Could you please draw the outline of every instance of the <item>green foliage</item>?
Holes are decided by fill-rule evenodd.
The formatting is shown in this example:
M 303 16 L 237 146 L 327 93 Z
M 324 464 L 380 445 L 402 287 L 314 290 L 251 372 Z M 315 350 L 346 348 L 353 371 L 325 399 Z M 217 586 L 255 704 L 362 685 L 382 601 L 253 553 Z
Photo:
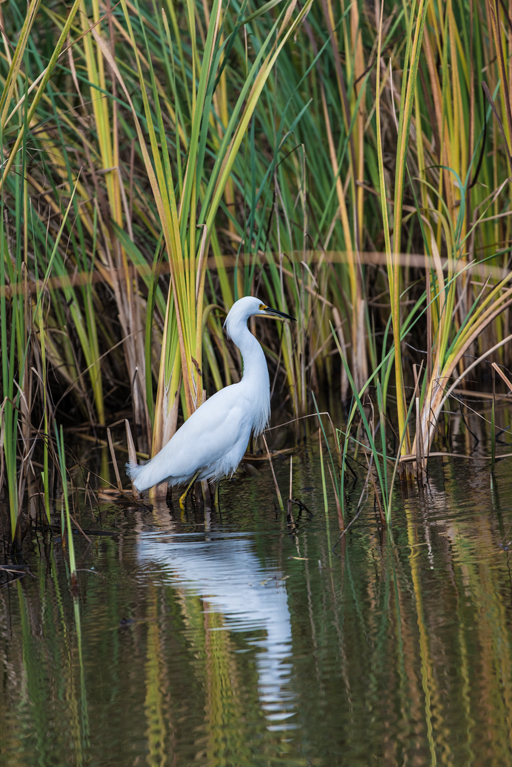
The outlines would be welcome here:
M 391 446 L 388 412 L 396 408 L 402 459 L 427 456 L 449 387 L 467 372 L 466 355 L 510 363 L 510 181 L 511 117 L 506 66 L 511 34 L 499 7 L 477 3 L 413 0 L 399 8 L 389 2 L 372 11 L 362 4 L 270 2 L 258 8 L 249 2 L 197 2 L 101 6 L 95 0 L 45 6 L 34 0 L 24 9 L 10 0 L 2 6 L 2 24 L 9 42 L 0 61 L 0 121 L 2 154 L 0 244 L 0 303 L 2 370 L 2 487 L 8 489 L 13 530 L 26 486 L 36 495 L 40 479 L 30 468 L 30 451 L 43 449 L 43 492 L 48 519 L 51 505 L 48 453 L 56 407 L 71 401 L 80 417 L 104 429 L 109 414 L 131 401 L 139 451 L 157 450 L 186 416 L 211 392 L 240 378 L 240 362 L 222 333 L 222 317 L 235 299 L 251 291 L 298 319 L 297 326 L 260 329 L 270 363 L 286 386 L 292 417 L 311 413 L 311 391 L 337 390 L 339 371 L 342 401 L 355 397 L 343 433 L 348 439 L 362 424 L 385 508 L 389 508 L 391 480 L 387 473 L 397 453 Z M 422 361 L 419 417 L 408 419 L 413 365 Z M 339 456 L 363 449 L 355 443 L 339 441 Z M 406 342 L 425 353 L 404 350 Z

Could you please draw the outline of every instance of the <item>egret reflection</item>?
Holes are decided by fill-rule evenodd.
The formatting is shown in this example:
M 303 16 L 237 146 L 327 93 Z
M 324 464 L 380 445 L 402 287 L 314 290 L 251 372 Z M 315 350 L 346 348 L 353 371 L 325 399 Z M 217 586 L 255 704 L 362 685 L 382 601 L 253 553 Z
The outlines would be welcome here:
M 289 684 L 291 669 L 291 626 L 285 582 L 281 570 L 263 566 L 254 551 L 254 541 L 251 536 L 241 533 L 204 533 L 177 535 L 159 532 L 141 532 L 138 544 L 138 560 L 146 565 L 150 562 L 168 567 L 173 584 L 203 598 L 205 611 L 223 614 L 224 620 L 223 627 L 208 629 L 213 631 L 227 630 L 246 634 L 246 643 L 256 649 L 259 697 L 271 730 L 293 729 L 290 719 L 294 713 L 294 696 Z

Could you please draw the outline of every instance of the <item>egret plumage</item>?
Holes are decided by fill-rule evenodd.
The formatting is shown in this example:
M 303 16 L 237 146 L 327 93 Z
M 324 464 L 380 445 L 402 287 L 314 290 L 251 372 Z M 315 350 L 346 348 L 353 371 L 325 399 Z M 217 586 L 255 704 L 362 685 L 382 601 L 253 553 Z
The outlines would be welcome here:
M 223 476 L 231 476 L 238 466 L 246 450 L 251 434 L 259 436 L 267 426 L 270 416 L 270 385 L 267 365 L 262 346 L 246 326 L 250 316 L 268 316 L 294 320 L 291 316 L 269 307 L 255 297 L 244 297 L 235 302 L 228 314 L 224 326 L 228 336 L 240 350 L 243 361 L 243 376 L 240 382 L 223 388 L 203 403 L 184 423 L 171 439 L 148 463 L 141 465 L 131 462 L 127 466 L 127 472 L 137 490 L 144 491 L 159 483 L 166 482 L 170 485 L 189 485 L 179 500 L 182 507 L 191 484 L 197 480 L 211 480 L 218 482 Z

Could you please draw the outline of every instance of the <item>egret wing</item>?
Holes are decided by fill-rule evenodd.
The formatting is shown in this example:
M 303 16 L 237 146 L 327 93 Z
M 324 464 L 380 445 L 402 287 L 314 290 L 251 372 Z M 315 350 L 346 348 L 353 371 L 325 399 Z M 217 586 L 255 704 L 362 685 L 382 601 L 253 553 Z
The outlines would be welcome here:
M 232 385 L 218 392 L 204 403 L 182 426 L 169 442 L 153 460 L 161 457 L 165 462 L 168 477 L 191 477 L 195 472 L 225 459 L 234 450 L 235 456 L 242 450 L 240 458 L 246 448 L 250 435 L 252 421 L 249 411 L 249 404 L 244 396 L 240 396 L 236 389 L 237 385 Z

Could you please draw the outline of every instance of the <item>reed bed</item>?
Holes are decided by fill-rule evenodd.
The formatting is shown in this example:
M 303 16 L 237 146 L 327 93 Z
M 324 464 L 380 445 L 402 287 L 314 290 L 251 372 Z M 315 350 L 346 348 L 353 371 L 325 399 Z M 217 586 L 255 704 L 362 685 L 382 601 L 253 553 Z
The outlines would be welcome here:
M 480 390 L 491 386 L 491 361 L 506 373 L 511 361 L 510 203 L 512 154 L 512 110 L 509 96 L 512 11 L 506 4 L 431 0 L 391 3 L 273 0 L 264 4 L 200 0 L 162 3 L 101 0 L 19 4 L 9 0 L 1 5 L 0 104 L 1 165 L 0 190 L 0 345 L 2 380 L 0 427 L 0 491 L 8 496 L 12 534 L 27 497 L 49 513 L 57 482 L 65 487 L 64 446 L 55 425 L 89 424 L 98 434 L 129 407 L 138 451 L 156 452 L 209 393 L 240 378 L 242 363 L 222 332 L 223 317 L 235 299 L 251 292 L 298 319 L 296 327 L 257 327 L 270 363 L 276 396 L 293 419 L 317 412 L 313 394 L 345 405 L 347 417 L 325 436 L 332 451 L 328 466 L 342 511 L 348 457 L 365 457 L 384 518 L 390 523 L 393 484 L 408 466 L 421 483 L 449 394 L 464 387 Z

